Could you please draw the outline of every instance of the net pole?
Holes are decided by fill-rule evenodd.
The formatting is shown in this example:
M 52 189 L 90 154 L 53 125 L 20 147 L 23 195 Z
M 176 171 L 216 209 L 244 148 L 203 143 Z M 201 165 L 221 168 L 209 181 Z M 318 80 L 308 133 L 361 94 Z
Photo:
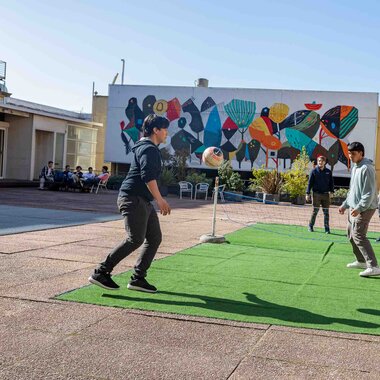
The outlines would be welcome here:
M 213 209 L 212 228 L 212 236 L 215 236 L 216 215 L 216 211 L 218 196 L 219 179 L 218 175 L 215 179 L 214 198 Z

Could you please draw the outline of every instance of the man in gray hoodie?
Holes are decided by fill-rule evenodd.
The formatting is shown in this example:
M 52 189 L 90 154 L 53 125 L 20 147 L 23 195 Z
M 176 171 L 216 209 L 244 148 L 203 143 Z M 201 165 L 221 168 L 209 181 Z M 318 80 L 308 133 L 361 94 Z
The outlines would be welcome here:
M 367 232 L 369 223 L 377 208 L 377 193 L 375 171 L 372 161 L 364 157 L 365 152 L 364 147 L 360 142 L 353 142 L 348 145 L 349 158 L 353 164 L 349 191 L 346 199 L 339 208 L 339 213 L 344 214 L 345 210 L 349 209 L 347 232 L 350 242 L 353 248 L 353 252 L 357 260 L 346 265 L 350 268 L 366 269 L 360 273 L 360 276 L 365 277 L 376 276 L 380 276 L 380 271 L 374 251 L 367 237 Z

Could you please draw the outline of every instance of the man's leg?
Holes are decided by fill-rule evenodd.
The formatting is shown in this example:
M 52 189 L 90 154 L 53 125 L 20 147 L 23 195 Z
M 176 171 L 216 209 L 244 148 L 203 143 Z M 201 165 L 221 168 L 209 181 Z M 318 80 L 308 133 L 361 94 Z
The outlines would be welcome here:
M 101 271 L 110 273 L 117 264 L 143 244 L 145 238 L 149 216 L 149 210 L 148 208 L 149 202 L 140 197 L 134 196 L 118 198 L 118 205 L 120 211 L 124 217 L 125 229 L 127 233 L 127 238 L 112 250 L 104 261 L 100 263 L 97 269 Z
M 43 176 L 40 178 L 40 184 L 39 189 L 43 190 L 44 189 L 45 179 Z
M 313 193 L 313 210 L 311 218 L 309 222 L 309 231 L 313 232 L 313 229 L 317 215 L 319 211 L 319 208 L 321 203 L 319 194 Z
M 154 207 L 150 205 L 151 209 L 148 221 L 146 233 L 146 238 L 144 242 L 143 247 L 134 268 L 135 272 L 134 277 L 139 278 L 144 278 L 155 256 L 159 246 L 162 240 L 162 235 L 158 217 Z
M 352 226 L 351 237 L 353 242 L 359 251 L 362 258 L 364 258 L 368 267 L 377 267 L 378 264 L 376 258 L 374 251 L 367 237 L 368 226 L 371 219 L 376 210 L 372 209 L 373 210 L 367 210 L 359 214 L 356 218 L 352 218 Z M 358 259 L 359 262 L 363 259 L 359 260 L 359 256 L 360 257 L 354 249 L 354 253 Z
M 329 220 L 329 212 L 330 202 L 330 198 L 329 194 L 323 194 L 321 198 L 321 204 L 323 209 L 324 217 L 324 225 L 325 231 L 326 233 L 330 233 Z

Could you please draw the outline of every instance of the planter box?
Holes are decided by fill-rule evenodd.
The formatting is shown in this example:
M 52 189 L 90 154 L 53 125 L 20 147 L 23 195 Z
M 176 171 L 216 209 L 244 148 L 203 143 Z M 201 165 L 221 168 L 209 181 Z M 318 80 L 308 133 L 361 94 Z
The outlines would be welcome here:
M 226 192 L 224 192 L 224 196 L 225 200 L 237 202 L 241 202 L 242 201 L 242 197 L 243 193 L 242 192 L 238 192 L 227 190 L 227 194 Z
M 331 200 L 331 204 L 339 206 L 345 201 L 346 197 L 333 197 Z
M 162 185 L 160 185 L 159 188 L 159 190 L 162 196 L 165 197 L 168 195 L 168 186 Z
M 291 203 L 297 205 L 305 205 L 306 201 L 306 197 L 305 195 L 302 195 L 298 196 L 294 198 L 292 198 Z
M 168 193 L 170 194 L 179 195 L 179 185 L 177 184 L 173 184 L 175 185 L 169 185 L 168 188 Z
M 263 196 L 263 201 L 265 204 L 265 201 L 275 202 L 279 202 L 280 198 L 280 195 L 278 194 L 270 194 L 264 193 Z
M 286 193 L 281 193 L 280 196 L 280 201 L 283 202 L 291 202 L 291 199 L 290 194 Z

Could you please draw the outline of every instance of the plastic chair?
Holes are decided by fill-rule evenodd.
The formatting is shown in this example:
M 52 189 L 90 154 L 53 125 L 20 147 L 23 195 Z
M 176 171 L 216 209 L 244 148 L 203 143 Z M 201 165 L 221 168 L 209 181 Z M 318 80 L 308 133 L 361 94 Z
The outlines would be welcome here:
M 197 183 L 195 186 L 195 194 L 194 199 L 197 199 L 197 194 L 200 193 L 204 193 L 205 195 L 205 200 L 207 200 L 208 191 L 209 187 L 209 184 L 207 183 Z
M 189 182 L 185 181 L 181 181 L 179 182 L 180 192 L 180 199 L 182 199 L 182 194 L 185 193 L 190 193 L 190 199 L 192 200 L 193 189 L 193 185 Z
M 219 186 L 218 185 L 217 192 L 220 197 L 222 202 L 225 202 L 224 195 L 225 186 L 227 185 L 224 184 Z M 213 190 L 212 199 L 214 199 L 215 193 L 215 187 Z
M 91 187 L 91 191 L 89 192 L 93 192 L 95 189 L 96 186 L 96 190 L 95 193 L 97 194 L 99 190 L 99 188 L 103 188 L 104 190 L 108 190 L 107 188 L 107 184 L 110 177 L 109 174 L 107 177 L 99 181 L 97 185 L 95 184 Z

